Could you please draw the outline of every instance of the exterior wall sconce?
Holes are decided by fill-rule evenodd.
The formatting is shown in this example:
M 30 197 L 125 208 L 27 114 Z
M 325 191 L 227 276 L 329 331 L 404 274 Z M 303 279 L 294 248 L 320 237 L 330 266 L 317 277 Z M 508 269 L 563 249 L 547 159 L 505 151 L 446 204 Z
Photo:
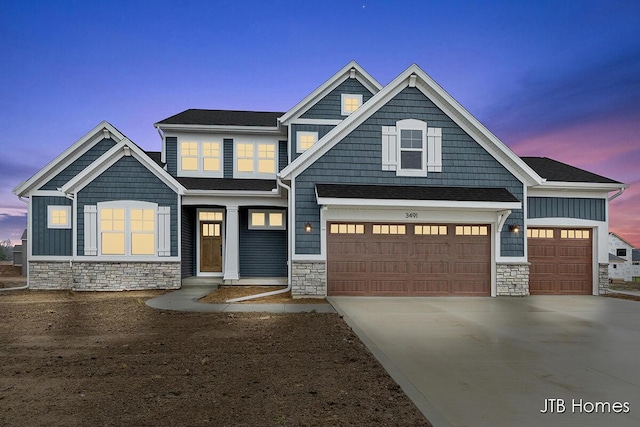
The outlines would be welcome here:
M 509 228 L 510 232 L 517 233 L 521 232 L 520 231 L 520 226 L 516 224 L 512 224 L 508 226 L 510 227 Z
M 308 233 L 310 233 L 312 230 L 312 225 L 310 223 L 306 223 L 304 227 L 304 231 Z

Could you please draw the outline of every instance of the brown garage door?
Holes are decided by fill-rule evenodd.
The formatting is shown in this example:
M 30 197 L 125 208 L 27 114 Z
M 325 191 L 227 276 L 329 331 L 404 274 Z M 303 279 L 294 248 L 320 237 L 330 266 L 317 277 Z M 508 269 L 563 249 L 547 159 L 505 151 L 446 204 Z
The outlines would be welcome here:
M 490 225 L 453 225 L 358 223 L 330 223 L 327 232 L 327 263 L 328 295 L 430 296 L 443 295 L 490 295 L 491 272 L 490 257 Z
M 590 229 L 546 228 L 531 228 L 527 230 L 528 238 L 528 257 L 531 264 L 530 269 L 529 289 L 531 294 L 592 294 L 593 271 L 592 264 L 592 233 Z

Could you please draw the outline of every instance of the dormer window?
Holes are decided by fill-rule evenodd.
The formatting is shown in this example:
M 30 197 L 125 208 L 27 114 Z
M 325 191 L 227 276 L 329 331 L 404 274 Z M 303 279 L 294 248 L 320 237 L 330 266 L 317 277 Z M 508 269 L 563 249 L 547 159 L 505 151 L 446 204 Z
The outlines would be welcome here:
M 179 169 L 179 176 L 197 176 L 222 177 L 222 142 L 200 137 L 202 138 L 192 138 L 180 140 L 179 145 L 179 157 L 178 161 Z
M 347 116 L 345 115 L 349 115 L 358 109 L 362 104 L 362 94 L 341 94 L 341 114 Z

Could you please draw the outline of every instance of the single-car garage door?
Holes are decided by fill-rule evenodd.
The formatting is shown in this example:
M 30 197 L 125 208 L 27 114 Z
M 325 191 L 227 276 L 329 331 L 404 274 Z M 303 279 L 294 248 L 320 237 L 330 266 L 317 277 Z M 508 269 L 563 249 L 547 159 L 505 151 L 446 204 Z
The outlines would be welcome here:
M 548 228 L 529 228 L 527 232 L 528 242 L 528 257 L 531 264 L 530 268 L 529 289 L 531 294 L 592 294 L 593 273 L 592 258 L 592 234 L 590 229 Z
M 462 295 L 489 296 L 491 287 L 490 225 L 350 223 L 330 223 L 327 228 L 327 269 L 328 295 L 430 296 L 443 295 Z

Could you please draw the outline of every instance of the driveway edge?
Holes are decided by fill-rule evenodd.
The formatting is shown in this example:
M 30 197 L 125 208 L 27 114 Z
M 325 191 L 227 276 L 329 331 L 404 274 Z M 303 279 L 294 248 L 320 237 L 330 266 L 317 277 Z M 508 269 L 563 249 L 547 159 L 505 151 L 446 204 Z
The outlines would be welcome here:
M 363 343 L 370 351 L 396 383 L 400 386 L 405 393 L 427 419 L 434 427 L 452 427 L 452 424 L 444 418 L 444 417 L 402 372 L 368 336 L 357 324 L 355 321 L 348 316 L 334 297 L 327 297 L 327 299 L 336 311 L 351 328 Z

